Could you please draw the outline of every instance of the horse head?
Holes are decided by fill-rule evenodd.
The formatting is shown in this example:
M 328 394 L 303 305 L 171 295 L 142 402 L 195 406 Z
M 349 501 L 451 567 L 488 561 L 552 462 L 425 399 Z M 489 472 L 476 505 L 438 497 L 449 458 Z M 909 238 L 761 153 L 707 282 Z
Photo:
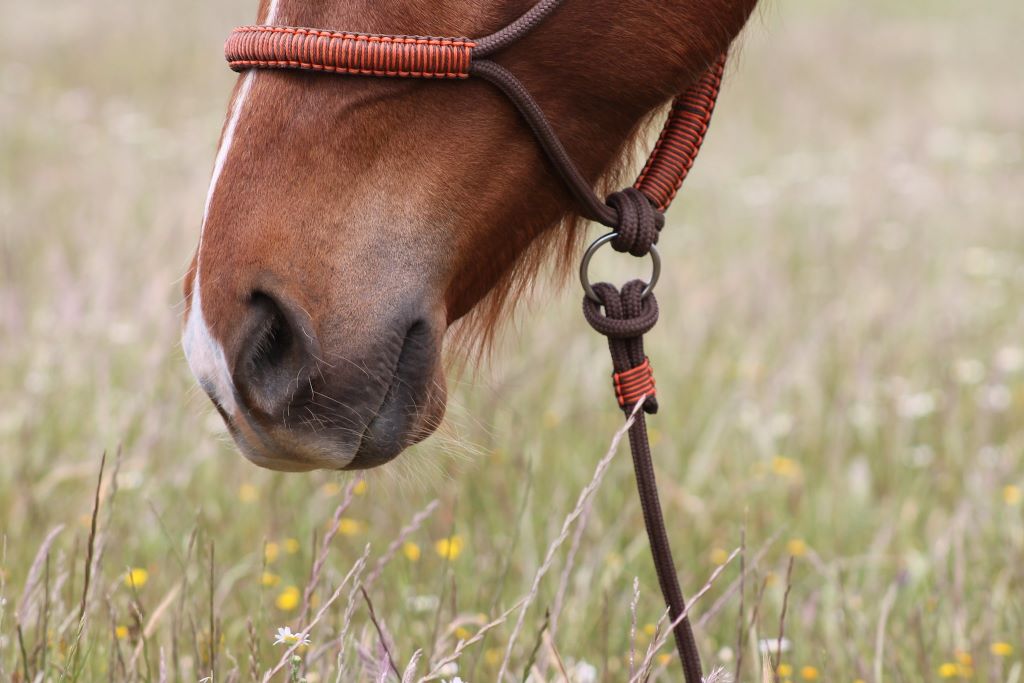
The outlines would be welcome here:
M 221 414 L 243 453 L 258 465 L 283 470 L 365 468 L 383 464 L 437 428 L 445 409 L 444 341 L 453 323 L 467 317 L 484 337 L 503 316 L 504 306 L 551 252 L 570 262 L 581 236 L 572 199 L 514 108 L 488 83 L 478 80 L 427 81 L 249 70 L 240 75 L 229 108 L 206 201 L 199 244 L 185 282 L 184 348 L 192 371 Z M 569 0 L 528 35 L 493 57 L 522 80 L 542 107 L 585 178 L 595 184 L 618 174 L 631 141 L 657 109 L 698 78 L 739 33 L 756 0 L 676 0 L 630 3 Z M 410 0 L 303 3 L 293 0 L 271 0 L 260 7 L 260 24 L 341 28 L 351 32 L 483 36 L 509 23 L 528 9 L 527 1 Z

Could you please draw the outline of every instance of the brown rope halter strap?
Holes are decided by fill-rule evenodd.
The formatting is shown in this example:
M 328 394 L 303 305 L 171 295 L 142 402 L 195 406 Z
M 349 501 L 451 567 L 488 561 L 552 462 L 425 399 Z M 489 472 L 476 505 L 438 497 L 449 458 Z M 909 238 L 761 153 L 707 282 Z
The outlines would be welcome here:
M 674 565 L 657 491 L 644 414 L 657 412 L 653 372 L 643 347 L 643 336 L 658 320 L 658 306 L 652 291 L 660 271 L 660 259 L 655 245 L 664 222 L 664 214 L 690 170 L 703 141 L 719 91 L 726 55 L 721 55 L 695 83 L 674 100 L 659 139 L 634 185 L 601 200 L 578 169 L 537 102 L 514 74 L 487 58 L 526 35 L 560 6 L 564 0 L 541 0 L 517 20 L 485 38 L 389 36 L 282 26 L 248 26 L 234 29 L 225 45 L 225 55 L 232 69 L 240 71 L 252 68 L 302 69 L 363 76 L 447 79 L 483 78 L 498 87 L 521 112 L 553 166 L 567 186 L 585 216 L 614 230 L 590 245 L 581 264 L 581 279 L 585 290 L 584 313 L 589 323 L 608 339 L 614 368 L 613 381 L 618 403 L 628 416 L 640 401 L 644 402 L 629 431 L 636 481 L 659 584 L 665 599 L 687 683 L 701 683 L 701 664 Z M 604 244 L 639 257 L 650 254 L 655 264 L 650 283 L 634 279 L 618 289 L 607 283 L 590 285 L 586 270 L 594 251 Z

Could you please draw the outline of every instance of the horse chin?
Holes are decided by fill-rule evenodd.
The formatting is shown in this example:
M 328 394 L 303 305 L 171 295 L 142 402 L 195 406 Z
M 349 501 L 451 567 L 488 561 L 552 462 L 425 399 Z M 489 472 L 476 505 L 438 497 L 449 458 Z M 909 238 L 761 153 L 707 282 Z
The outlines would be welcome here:
M 306 472 L 322 469 L 339 469 L 329 464 L 332 459 L 332 449 L 325 449 L 316 455 L 305 448 L 299 450 L 292 448 L 287 450 L 271 443 L 259 434 L 252 433 L 247 436 L 244 429 L 239 429 L 230 421 L 224 419 L 229 431 L 238 449 L 245 458 L 261 468 L 284 472 Z

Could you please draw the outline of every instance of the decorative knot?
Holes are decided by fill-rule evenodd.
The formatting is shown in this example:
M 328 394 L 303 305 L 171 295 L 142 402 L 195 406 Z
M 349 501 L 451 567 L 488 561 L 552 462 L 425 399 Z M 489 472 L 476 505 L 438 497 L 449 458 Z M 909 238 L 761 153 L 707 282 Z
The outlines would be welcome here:
M 649 252 L 652 244 L 657 242 L 660 231 L 664 225 L 664 214 L 658 211 L 646 195 L 636 188 L 630 187 L 609 195 L 606 201 L 616 212 L 618 217 L 616 227 L 617 237 L 611 241 L 612 248 L 620 252 L 627 252 L 634 256 L 641 257 Z
M 584 297 L 584 314 L 587 321 L 596 331 L 612 340 L 626 340 L 638 338 L 653 328 L 658 319 L 659 312 L 657 302 L 653 293 L 644 298 L 641 293 L 646 287 L 646 283 L 637 279 L 626 283 L 620 291 L 608 283 L 598 283 L 592 286 L 594 291 L 601 300 L 599 304 L 588 297 Z M 604 313 L 600 310 L 603 305 Z
M 655 413 L 658 407 L 654 392 L 653 376 L 643 348 L 643 334 L 652 329 L 658 319 L 658 304 L 653 294 L 642 296 L 647 284 L 638 278 L 625 284 L 620 291 L 608 283 L 598 283 L 592 287 L 600 302 L 584 297 L 583 311 L 588 323 L 597 331 L 608 338 L 613 364 L 616 395 L 620 407 L 629 412 L 640 397 L 645 395 L 644 412 Z

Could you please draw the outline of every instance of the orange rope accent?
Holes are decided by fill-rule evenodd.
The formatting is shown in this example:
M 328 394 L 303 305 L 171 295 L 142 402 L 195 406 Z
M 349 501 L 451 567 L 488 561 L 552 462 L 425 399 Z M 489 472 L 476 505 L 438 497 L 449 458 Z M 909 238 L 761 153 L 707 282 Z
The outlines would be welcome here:
M 665 211 L 674 199 L 696 158 L 707 132 L 721 84 L 726 57 L 724 53 L 702 76 L 698 81 L 673 101 L 669 115 L 656 144 L 643 170 L 633 186 L 650 198 L 659 211 Z
M 645 357 L 644 361 L 640 365 L 625 371 L 613 374 L 613 382 L 619 406 L 623 407 L 635 404 L 642 396 L 652 397 L 656 395 L 656 387 L 649 359 Z
M 225 56 L 232 70 L 240 71 L 250 68 L 295 68 L 356 75 L 398 77 L 456 79 L 468 78 L 472 50 L 477 43 L 463 38 L 396 36 L 336 32 L 312 29 L 278 26 L 244 26 L 233 30 L 225 45 Z

